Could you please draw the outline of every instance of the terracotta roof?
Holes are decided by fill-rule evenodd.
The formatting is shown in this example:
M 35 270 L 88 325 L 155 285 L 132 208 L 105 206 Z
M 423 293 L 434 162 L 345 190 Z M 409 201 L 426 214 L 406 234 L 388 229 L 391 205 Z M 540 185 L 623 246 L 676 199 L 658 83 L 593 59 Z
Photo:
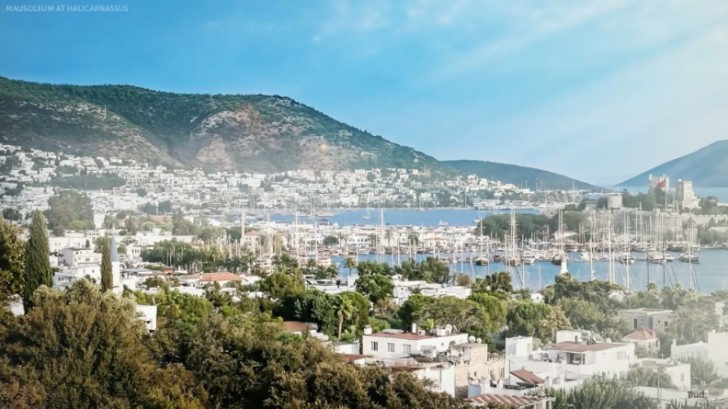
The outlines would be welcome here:
M 546 381 L 533 373 L 524 369 L 519 369 L 521 370 L 516 370 L 509 372 L 513 375 L 520 379 L 526 383 L 534 385 L 542 384 Z
M 201 277 L 201 281 L 206 282 L 232 281 L 242 281 L 241 277 L 235 274 L 227 272 L 218 272 L 214 273 L 204 273 Z
M 465 399 L 465 401 L 478 404 L 499 403 L 515 408 L 525 407 L 540 402 L 550 400 L 550 398 L 540 398 L 532 396 L 518 396 L 512 395 L 490 394 L 484 394 Z
M 420 335 L 416 333 L 406 332 L 398 333 L 378 332 L 380 333 L 371 334 L 371 336 L 390 338 L 402 339 L 411 340 L 419 340 L 433 338 L 436 336 L 426 335 Z
M 623 339 L 636 340 L 653 340 L 658 338 L 656 331 L 649 329 L 638 329 L 624 336 Z
M 578 352 L 597 351 L 601 351 L 618 347 L 623 346 L 623 344 L 607 343 L 585 344 L 567 341 L 565 342 L 556 343 L 546 348 L 550 350 L 556 350 L 568 352 Z
M 283 324 L 286 331 L 291 332 L 307 332 L 309 331 L 309 327 L 307 323 L 296 321 L 284 321 Z

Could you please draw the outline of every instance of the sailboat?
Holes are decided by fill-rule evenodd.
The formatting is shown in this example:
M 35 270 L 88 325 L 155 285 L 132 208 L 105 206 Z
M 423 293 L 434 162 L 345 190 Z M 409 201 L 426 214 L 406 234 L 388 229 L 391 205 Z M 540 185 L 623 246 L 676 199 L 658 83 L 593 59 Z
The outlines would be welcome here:
M 695 230 L 691 219 L 691 225 L 687 235 L 689 235 L 688 240 L 686 247 L 686 251 L 682 253 L 679 257 L 679 261 L 695 264 L 699 264 L 699 256 L 695 253 L 696 247 L 694 244 L 695 234 Z

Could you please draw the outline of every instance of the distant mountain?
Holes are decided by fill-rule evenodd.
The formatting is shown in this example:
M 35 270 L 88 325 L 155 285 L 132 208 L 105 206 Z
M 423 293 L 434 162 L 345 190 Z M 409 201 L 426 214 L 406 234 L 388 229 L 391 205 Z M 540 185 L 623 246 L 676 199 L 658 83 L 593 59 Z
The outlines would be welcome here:
M 649 175 L 659 176 L 664 174 L 674 181 L 678 179 L 691 180 L 694 186 L 703 187 L 728 187 L 728 140 L 723 140 L 711 144 L 697 151 L 662 164 L 646 171 L 630 179 L 621 182 L 618 186 L 639 186 L 646 185 Z
M 0 77 L 0 142 L 45 150 L 88 156 L 101 156 L 140 160 L 179 167 L 200 167 L 211 170 L 237 170 L 269 173 L 297 169 L 344 169 L 398 167 L 440 171 L 447 169 L 434 158 L 411 148 L 399 145 L 335 120 L 324 114 L 286 97 L 261 95 L 222 95 L 180 94 L 154 91 L 137 87 L 112 85 L 92 86 L 54 85 L 13 80 Z
M 516 185 L 527 186 L 531 188 L 540 187 L 544 189 L 571 189 L 573 188 L 587 190 L 602 190 L 599 187 L 565 176 L 551 172 L 534 168 L 486 161 L 468 160 L 454 160 L 450 161 L 443 161 L 444 164 L 457 171 L 466 174 L 476 174 L 477 176 L 493 180 L 499 180 L 506 183 L 511 183 Z

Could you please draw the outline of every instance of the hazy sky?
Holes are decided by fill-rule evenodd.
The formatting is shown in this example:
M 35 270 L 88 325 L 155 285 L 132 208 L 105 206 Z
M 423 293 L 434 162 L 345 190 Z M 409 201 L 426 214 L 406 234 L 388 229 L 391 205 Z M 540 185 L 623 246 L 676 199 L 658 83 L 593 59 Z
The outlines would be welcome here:
M 0 76 L 46 82 L 86 84 L 123 83 L 168 91 L 285 94 L 347 123 L 444 159 L 475 159 L 499 161 L 543 168 L 595 183 L 616 183 L 662 162 L 728 137 L 728 1 L 608 0 L 595 2 L 577 1 L 452 0 L 448 1 L 206 1 L 121 0 L 105 3 L 123 6 L 121 12 L 16 12 L 7 6 L 24 4 L 47 5 L 106 4 L 102 1 L 4 0 L 0 12 Z

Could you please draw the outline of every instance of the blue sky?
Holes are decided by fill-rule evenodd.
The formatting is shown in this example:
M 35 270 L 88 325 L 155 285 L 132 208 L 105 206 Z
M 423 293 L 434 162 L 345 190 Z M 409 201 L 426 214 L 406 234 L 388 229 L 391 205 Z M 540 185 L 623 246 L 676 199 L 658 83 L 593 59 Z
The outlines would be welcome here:
M 37 81 L 82 84 L 122 83 L 169 91 L 212 93 L 258 93 L 287 95 L 347 123 L 443 159 L 481 159 L 539 167 L 597 183 L 612 184 L 728 136 L 728 2 L 691 0 L 517 1 L 510 0 L 310 1 L 104 1 L 4 0 L 0 14 L 0 76 Z M 7 5 L 112 4 L 125 6 L 125 12 L 12 12 Z

